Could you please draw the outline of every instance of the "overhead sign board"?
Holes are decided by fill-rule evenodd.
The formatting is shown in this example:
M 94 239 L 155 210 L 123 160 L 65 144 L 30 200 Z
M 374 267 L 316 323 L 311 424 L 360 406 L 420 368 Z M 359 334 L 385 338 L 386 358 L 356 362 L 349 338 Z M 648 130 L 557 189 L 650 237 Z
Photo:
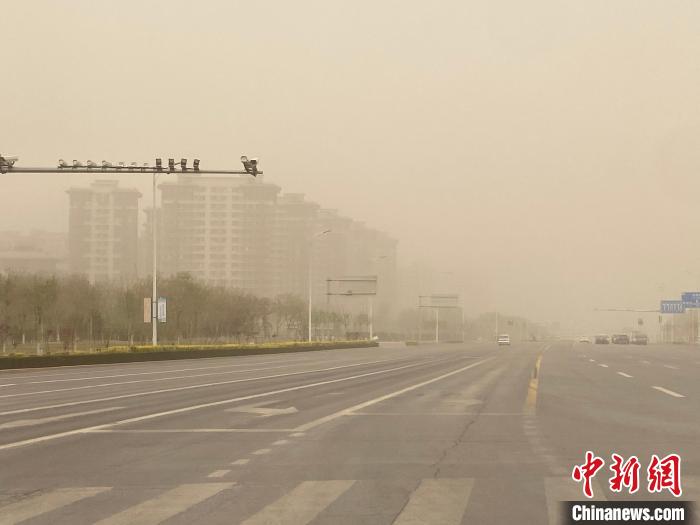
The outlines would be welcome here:
M 459 308 L 459 294 L 434 294 L 427 296 L 419 296 L 419 307 L 438 308 Z
M 681 300 L 683 303 L 685 308 L 700 308 L 700 292 L 686 292 L 681 295 Z
M 662 300 L 660 304 L 660 312 L 667 314 L 684 313 L 685 309 L 684 301 L 680 300 Z

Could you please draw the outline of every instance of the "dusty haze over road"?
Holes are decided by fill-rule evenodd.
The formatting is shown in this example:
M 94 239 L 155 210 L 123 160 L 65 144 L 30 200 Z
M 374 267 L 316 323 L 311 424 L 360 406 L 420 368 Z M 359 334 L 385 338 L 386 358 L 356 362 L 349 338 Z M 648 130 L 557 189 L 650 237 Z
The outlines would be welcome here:
M 421 258 L 437 271 L 450 271 L 466 296 L 469 313 L 497 309 L 586 328 L 625 320 L 591 312 L 597 306 L 656 307 L 658 299 L 700 287 L 698 197 L 700 190 L 700 4 L 694 1 L 536 2 L 449 1 L 311 2 L 148 1 L 98 2 L 86 1 L 6 1 L 2 7 L 0 152 L 20 155 L 23 166 L 53 165 L 59 158 L 151 162 L 155 156 L 199 158 L 206 167 L 238 167 L 239 154 L 259 155 L 267 180 L 382 229 L 399 238 L 402 263 Z M 89 183 L 86 177 L 18 176 L 0 178 L 0 229 L 67 229 L 68 186 Z M 149 176 L 123 175 L 122 184 L 137 186 L 149 196 Z

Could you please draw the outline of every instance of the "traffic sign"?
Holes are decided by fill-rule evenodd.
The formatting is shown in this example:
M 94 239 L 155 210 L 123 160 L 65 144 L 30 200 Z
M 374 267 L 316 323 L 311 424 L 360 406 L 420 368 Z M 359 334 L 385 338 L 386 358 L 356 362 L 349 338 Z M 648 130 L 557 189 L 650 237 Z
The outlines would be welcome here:
M 660 312 L 669 314 L 680 313 L 684 313 L 685 307 L 683 300 L 662 300 L 660 304 Z
M 700 308 L 700 292 L 686 292 L 681 295 L 681 300 L 683 303 L 685 308 Z

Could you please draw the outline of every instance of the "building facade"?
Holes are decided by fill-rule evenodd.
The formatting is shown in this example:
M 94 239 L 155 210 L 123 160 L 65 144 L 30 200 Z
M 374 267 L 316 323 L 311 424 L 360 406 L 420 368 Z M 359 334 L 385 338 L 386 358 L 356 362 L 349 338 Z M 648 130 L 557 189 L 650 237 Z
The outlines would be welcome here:
M 68 190 L 70 201 L 68 247 L 69 269 L 71 273 L 85 274 L 91 282 L 110 281 L 126 282 L 137 277 L 138 213 L 138 201 L 142 194 L 136 189 L 119 187 L 118 181 L 100 180 L 83 189 L 75 187 Z

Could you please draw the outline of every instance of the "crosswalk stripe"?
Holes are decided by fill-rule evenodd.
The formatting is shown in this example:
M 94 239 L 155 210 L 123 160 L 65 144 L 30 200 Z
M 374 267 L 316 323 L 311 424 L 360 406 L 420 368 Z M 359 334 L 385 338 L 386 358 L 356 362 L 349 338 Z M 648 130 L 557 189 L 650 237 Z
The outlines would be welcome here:
M 408 502 L 395 521 L 393 525 L 418 525 L 428 523 L 437 523 L 448 525 L 461 523 L 463 515 L 466 509 L 474 482 L 472 478 L 445 478 L 441 479 L 424 479 L 411 496 Z
M 563 522 L 560 506 L 562 501 L 581 501 L 587 499 L 582 492 L 582 486 L 571 479 L 571 477 L 547 477 L 544 479 L 545 487 L 545 494 L 549 521 L 549 525 L 555 525 Z M 601 485 L 594 479 L 592 482 L 592 488 L 594 496 L 591 501 L 605 501 L 606 498 Z
M 0 525 L 12 525 L 48 512 L 109 490 L 109 487 L 84 487 L 82 488 L 61 488 L 45 493 L 29 497 L 2 507 L 0 507 Z
M 353 485 L 354 480 L 330 480 L 328 481 L 306 481 L 301 483 L 291 491 L 246 520 L 240 525 L 304 525 L 310 522 L 322 511 Z
M 174 516 L 234 485 L 234 483 L 199 483 L 197 484 L 183 484 L 156 497 L 97 522 L 100 525 L 154 525 Z

